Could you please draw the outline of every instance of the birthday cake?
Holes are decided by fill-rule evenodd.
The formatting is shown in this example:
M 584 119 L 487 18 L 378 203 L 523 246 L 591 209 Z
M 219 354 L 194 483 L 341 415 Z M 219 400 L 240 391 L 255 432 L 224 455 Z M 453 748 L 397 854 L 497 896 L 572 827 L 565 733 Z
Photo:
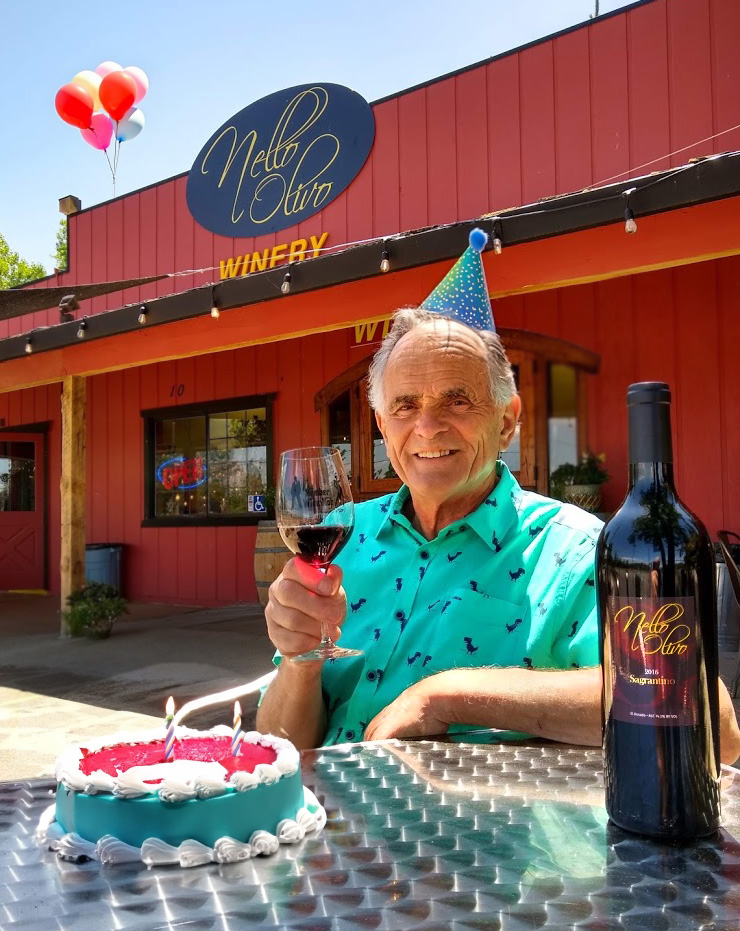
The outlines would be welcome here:
M 313 794 L 302 785 L 298 750 L 287 740 L 254 732 L 245 733 L 238 755 L 232 755 L 232 729 L 219 725 L 206 732 L 176 727 L 172 758 L 165 761 L 165 742 L 161 730 L 137 734 L 123 734 L 67 748 L 56 764 L 57 800 L 43 815 L 38 830 L 39 839 L 65 859 L 96 859 L 105 864 L 142 861 L 148 865 L 194 866 L 210 862 L 227 863 L 276 852 L 280 845 L 294 843 L 325 826 L 326 813 Z

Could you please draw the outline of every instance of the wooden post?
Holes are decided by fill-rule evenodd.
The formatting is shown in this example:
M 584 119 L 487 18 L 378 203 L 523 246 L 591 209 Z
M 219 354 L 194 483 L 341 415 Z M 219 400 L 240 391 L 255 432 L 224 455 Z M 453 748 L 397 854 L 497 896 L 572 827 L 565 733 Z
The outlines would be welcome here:
M 66 376 L 63 381 L 62 400 L 62 462 L 60 486 L 61 494 L 61 608 L 65 611 L 67 598 L 71 593 L 83 587 L 85 578 L 85 532 L 86 458 L 86 378 L 81 376 Z M 62 618 L 61 636 L 69 636 L 69 631 Z

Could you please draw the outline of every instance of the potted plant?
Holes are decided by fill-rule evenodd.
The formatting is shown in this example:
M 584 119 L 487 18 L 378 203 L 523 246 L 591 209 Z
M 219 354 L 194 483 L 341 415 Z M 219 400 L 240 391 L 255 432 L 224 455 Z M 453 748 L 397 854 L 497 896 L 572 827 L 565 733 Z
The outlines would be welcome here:
M 609 479 L 609 475 L 604 467 L 605 455 L 588 452 L 578 464 L 565 463 L 554 470 L 550 477 L 550 489 L 553 496 L 578 506 L 591 512 L 600 510 L 602 485 Z
M 90 582 L 67 598 L 68 610 L 63 612 L 63 619 L 71 636 L 85 636 L 95 639 L 103 639 L 110 635 L 114 621 L 123 613 L 127 613 L 126 601 L 120 594 L 116 588 L 106 583 Z

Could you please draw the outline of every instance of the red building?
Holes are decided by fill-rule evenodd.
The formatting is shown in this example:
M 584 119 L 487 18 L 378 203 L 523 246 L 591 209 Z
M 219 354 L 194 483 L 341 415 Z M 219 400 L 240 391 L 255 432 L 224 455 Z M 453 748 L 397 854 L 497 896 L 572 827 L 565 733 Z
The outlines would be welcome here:
M 79 571 L 80 544 L 111 542 L 125 544 L 123 589 L 128 598 L 209 605 L 256 599 L 253 556 L 262 499 L 283 448 L 322 442 L 344 445 L 358 499 L 395 488 L 361 388 L 368 360 L 394 308 L 422 300 L 462 250 L 474 219 L 504 244 L 483 254 L 496 320 L 516 368 L 524 406 L 518 444 L 509 459 L 522 484 L 546 492 L 551 468 L 590 449 L 607 457 L 606 509 L 616 507 L 625 491 L 627 467 L 625 390 L 630 381 L 666 379 L 673 389 L 678 489 L 712 531 L 737 524 L 740 509 L 740 369 L 734 357 L 740 338 L 740 161 L 740 145 L 740 7 L 735 0 L 645 0 L 630 7 L 372 104 L 375 134 L 368 158 L 342 193 L 299 224 L 253 238 L 228 238 L 201 227 L 189 211 L 184 174 L 69 216 L 69 267 L 0 304 L 0 461 L 10 479 L 0 489 L 0 589 L 62 589 Z M 90 284 L 172 276 L 112 291 Z M 60 295 L 74 296 L 72 315 L 60 320 Z M 634 211 L 638 233 L 625 233 L 625 208 Z M 61 406 L 70 418 L 63 433 Z

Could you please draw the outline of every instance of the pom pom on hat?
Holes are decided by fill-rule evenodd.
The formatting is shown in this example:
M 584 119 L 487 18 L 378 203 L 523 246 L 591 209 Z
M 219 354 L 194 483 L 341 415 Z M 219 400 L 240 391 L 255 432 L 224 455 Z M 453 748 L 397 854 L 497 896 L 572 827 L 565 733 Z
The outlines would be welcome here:
M 484 250 L 488 241 L 488 234 L 483 230 L 479 228 L 474 228 L 469 235 L 469 243 L 471 248 L 480 253 Z

